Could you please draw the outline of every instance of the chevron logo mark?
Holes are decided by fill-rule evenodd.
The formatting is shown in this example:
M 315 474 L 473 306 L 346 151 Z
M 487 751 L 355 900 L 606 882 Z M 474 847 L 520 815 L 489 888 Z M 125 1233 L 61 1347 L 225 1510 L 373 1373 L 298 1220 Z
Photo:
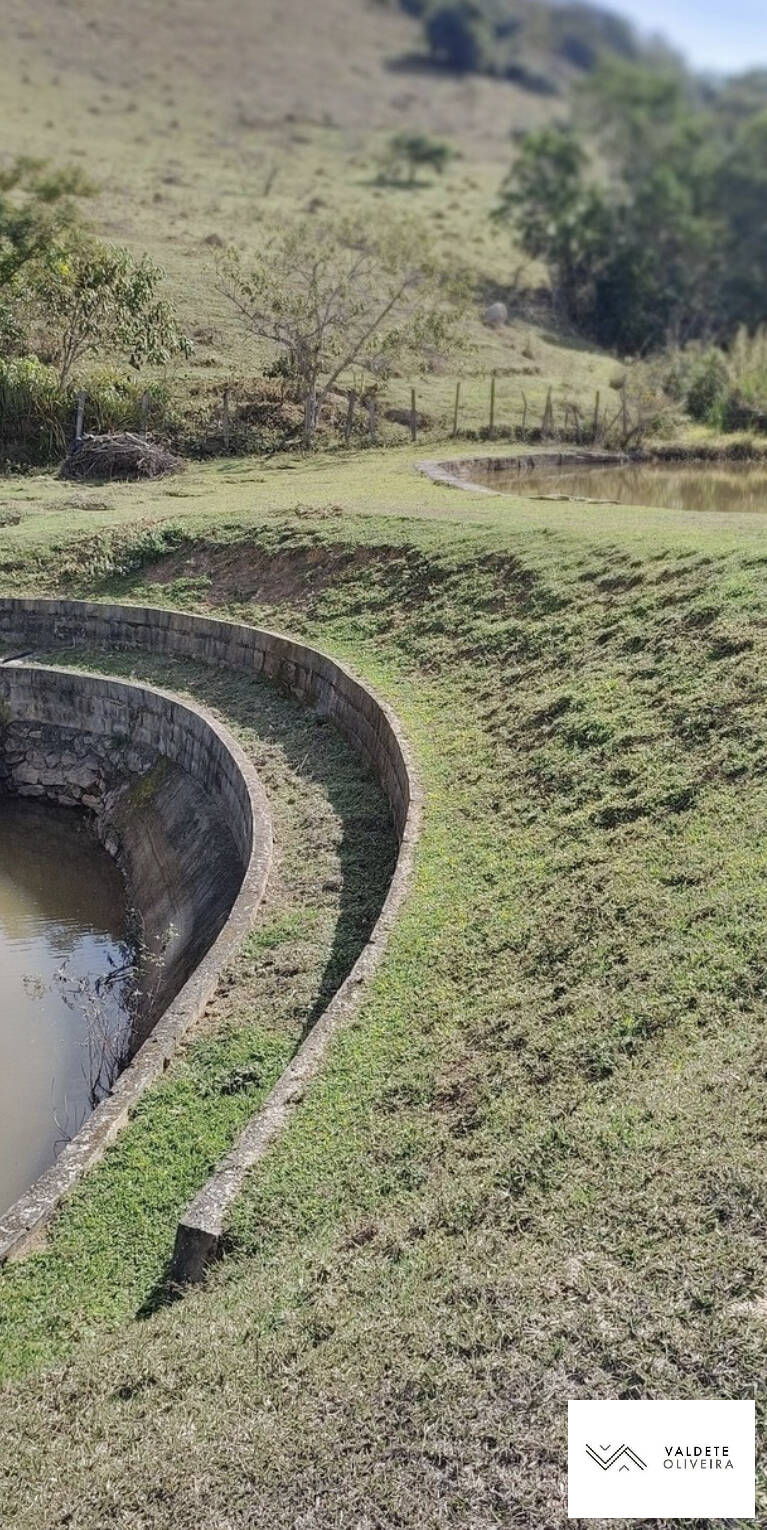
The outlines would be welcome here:
M 594 1446 L 587 1443 L 585 1448 L 588 1455 L 602 1470 L 606 1472 L 614 1469 L 618 1472 L 642 1471 L 646 1470 L 647 1463 L 625 1443 L 615 1447 L 611 1444 Z

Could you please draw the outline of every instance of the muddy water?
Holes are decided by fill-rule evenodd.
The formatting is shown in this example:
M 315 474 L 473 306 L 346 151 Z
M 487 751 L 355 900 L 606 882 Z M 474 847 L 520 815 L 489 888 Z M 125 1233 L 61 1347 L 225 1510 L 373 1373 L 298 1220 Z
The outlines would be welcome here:
M 125 940 L 126 916 L 125 896 L 121 876 L 78 813 L 0 796 L 0 1215 L 44 1170 L 87 1116 L 130 1035 L 130 984 L 127 975 L 119 976 L 132 954 Z
M 595 501 L 604 500 L 621 504 L 699 512 L 731 512 L 767 513 L 767 468 L 750 464 L 699 464 L 663 464 L 567 468 L 519 473 L 517 468 L 487 472 L 481 481 L 497 490 L 526 495 L 559 495 Z

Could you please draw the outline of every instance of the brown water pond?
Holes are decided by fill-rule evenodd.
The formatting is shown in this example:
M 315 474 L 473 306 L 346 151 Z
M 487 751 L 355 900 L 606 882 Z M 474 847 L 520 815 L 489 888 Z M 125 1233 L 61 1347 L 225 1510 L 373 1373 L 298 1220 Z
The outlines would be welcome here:
M 750 463 L 697 463 L 676 464 L 634 464 L 611 466 L 566 466 L 521 472 L 515 463 L 507 468 L 477 473 L 476 480 L 496 490 L 529 496 L 552 496 L 696 512 L 767 513 L 767 466 Z
M 131 1033 L 132 952 L 126 937 L 126 898 L 121 876 L 81 814 L 0 795 L 0 1215 L 47 1168 L 108 1087 L 125 1056 Z

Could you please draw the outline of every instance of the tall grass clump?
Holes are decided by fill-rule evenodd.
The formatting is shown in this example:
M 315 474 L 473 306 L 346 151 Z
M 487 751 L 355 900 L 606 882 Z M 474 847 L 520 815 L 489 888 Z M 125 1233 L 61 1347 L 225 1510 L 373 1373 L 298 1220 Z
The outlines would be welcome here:
M 6 467 L 47 467 L 63 458 L 74 435 L 79 393 L 83 385 L 74 381 L 61 385 L 54 368 L 32 356 L 0 361 L 0 464 Z M 167 411 L 167 394 L 164 384 L 155 382 L 151 386 L 105 371 L 92 375 L 85 387 L 84 429 L 94 434 L 136 431 L 144 424 L 157 429 L 163 425 Z
M 672 381 L 684 398 L 687 409 L 692 418 L 724 431 L 748 429 L 767 432 L 767 326 L 761 326 L 751 333 L 746 326 L 740 326 L 727 350 L 713 345 L 705 349 L 691 348 L 676 359 Z

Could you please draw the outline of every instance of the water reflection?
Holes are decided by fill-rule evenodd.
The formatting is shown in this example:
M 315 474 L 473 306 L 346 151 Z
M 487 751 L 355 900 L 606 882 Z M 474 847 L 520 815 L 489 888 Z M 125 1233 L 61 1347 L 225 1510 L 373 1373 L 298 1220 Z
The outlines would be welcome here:
M 596 501 L 698 512 L 763 513 L 767 510 L 767 467 L 752 463 L 699 464 L 640 464 L 615 467 L 571 467 L 520 474 L 517 468 L 489 472 L 481 479 L 494 489 L 526 495 L 562 495 Z
M 130 1032 L 130 995 L 126 969 L 131 954 L 125 938 L 126 912 L 123 884 L 117 869 L 95 840 L 85 820 L 74 812 L 0 796 L 0 1213 L 53 1161 L 57 1151 L 88 1115 L 114 1057 L 123 1051 Z

